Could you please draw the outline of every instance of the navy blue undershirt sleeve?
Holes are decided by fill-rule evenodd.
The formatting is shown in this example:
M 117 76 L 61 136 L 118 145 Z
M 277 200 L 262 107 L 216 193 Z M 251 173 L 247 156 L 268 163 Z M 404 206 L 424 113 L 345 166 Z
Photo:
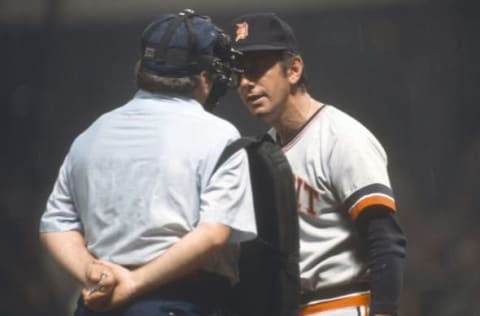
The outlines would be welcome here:
M 396 315 L 403 281 L 403 275 L 406 252 L 406 238 L 397 220 L 395 215 L 389 208 L 382 206 L 373 206 L 366 209 L 361 213 L 356 221 L 357 226 L 368 253 L 369 273 L 369 279 L 371 295 L 370 314 L 382 313 Z

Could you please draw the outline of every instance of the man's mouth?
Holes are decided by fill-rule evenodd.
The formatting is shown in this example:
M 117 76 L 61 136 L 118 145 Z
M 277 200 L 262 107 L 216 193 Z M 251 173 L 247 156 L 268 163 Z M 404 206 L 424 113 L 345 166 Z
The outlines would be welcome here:
M 256 95 L 251 95 L 247 96 L 247 99 L 248 103 L 252 104 L 254 103 L 263 97 L 263 95 L 258 94 Z

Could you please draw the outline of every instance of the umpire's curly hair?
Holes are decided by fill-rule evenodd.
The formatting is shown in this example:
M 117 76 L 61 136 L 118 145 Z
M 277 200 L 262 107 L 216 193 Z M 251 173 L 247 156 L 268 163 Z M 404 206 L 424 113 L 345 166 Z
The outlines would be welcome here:
M 177 95 L 191 97 L 195 88 L 199 85 L 199 74 L 195 74 L 182 77 L 167 77 L 158 75 L 141 68 L 140 65 L 141 61 L 138 61 L 135 66 L 135 73 L 136 85 L 138 89 L 144 90 L 149 92 L 170 95 Z

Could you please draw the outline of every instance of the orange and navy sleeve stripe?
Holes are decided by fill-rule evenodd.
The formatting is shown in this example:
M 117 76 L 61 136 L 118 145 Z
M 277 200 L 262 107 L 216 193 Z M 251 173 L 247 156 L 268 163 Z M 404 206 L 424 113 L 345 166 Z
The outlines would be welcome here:
M 390 209 L 394 212 L 396 211 L 396 207 L 395 202 L 391 188 L 385 185 L 376 183 L 377 184 L 372 184 L 362 188 L 356 191 L 347 198 L 345 205 L 348 210 L 351 217 L 354 220 L 367 208 L 371 206 L 376 206 L 381 205 L 386 207 Z

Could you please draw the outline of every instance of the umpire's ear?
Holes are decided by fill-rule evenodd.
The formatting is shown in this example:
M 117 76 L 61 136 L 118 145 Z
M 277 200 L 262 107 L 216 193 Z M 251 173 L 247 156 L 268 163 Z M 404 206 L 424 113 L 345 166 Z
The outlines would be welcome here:
M 300 55 L 296 55 L 292 56 L 290 61 L 289 66 L 287 73 L 287 77 L 290 84 L 293 86 L 297 85 L 301 78 L 304 70 L 304 64 L 303 60 Z
M 198 85 L 196 87 L 193 91 L 193 96 L 199 103 L 204 104 L 207 99 L 210 92 L 213 86 L 213 81 L 212 83 L 211 75 L 206 71 L 204 70 L 200 72 Z

